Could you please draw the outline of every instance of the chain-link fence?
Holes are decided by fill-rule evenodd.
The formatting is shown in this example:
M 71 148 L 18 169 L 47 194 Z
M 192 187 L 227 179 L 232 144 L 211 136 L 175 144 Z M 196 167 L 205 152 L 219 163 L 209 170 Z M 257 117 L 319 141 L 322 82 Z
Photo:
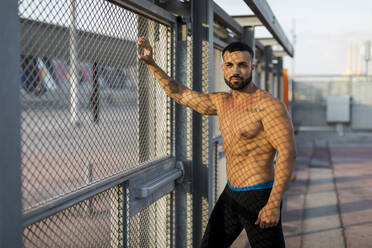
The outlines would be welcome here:
M 170 133 L 169 100 L 143 65 L 138 64 L 136 56 L 136 41 L 139 35 L 148 35 L 154 46 L 154 55 L 160 65 L 169 71 L 169 28 L 144 18 L 106 1 L 95 1 L 91 3 L 86 1 L 32 1 L 22 0 L 19 4 L 21 27 L 22 123 L 22 153 L 24 209 L 28 210 L 44 202 L 120 172 L 128 171 L 139 166 L 144 162 L 169 155 L 169 137 Z
M 173 195 L 169 194 L 161 198 L 147 208 L 143 210 L 135 216 L 131 217 L 127 228 L 128 234 L 128 247 L 147 247 L 151 248 L 162 247 L 173 247 L 174 241 L 174 226 L 172 213 L 174 213 L 172 208 L 174 205 L 172 196 Z
M 20 0 L 19 5 L 19 14 L 21 26 L 21 90 L 22 178 L 23 206 L 26 213 L 85 187 L 119 174 L 128 173 L 148 162 L 169 156 L 171 151 L 170 137 L 171 131 L 170 101 L 144 65 L 138 62 L 136 43 L 140 35 L 148 37 L 154 49 L 154 58 L 165 71 L 171 73 L 171 32 L 170 27 L 151 20 L 110 2 L 102 0 L 93 2 L 76 0 L 56 1 L 42 0 L 38 1 Z M 169 193 L 130 219 L 125 211 L 128 207 L 123 198 L 125 187 L 117 186 L 26 227 L 24 231 L 24 243 L 26 247 L 118 247 L 124 245 L 130 247 L 170 247 L 173 236 L 171 230 L 172 199 Z
M 26 227 L 24 231 L 24 247 L 36 247 L 34 248 L 44 247 L 119 247 L 123 240 L 117 236 L 119 229 L 123 225 L 121 216 L 115 214 L 115 207 L 110 202 L 119 202 L 120 195 L 114 193 L 114 190 L 109 190 L 60 212 L 50 217 Z
M 292 105 L 292 115 L 295 126 L 300 127 L 327 127 L 332 126 L 335 124 L 327 122 L 327 98 L 330 96 L 346 96 L 351 97 L 350 110 L 350 121 L 346 124 L 351 128 L 357 130 L 367 130 L 372 129 L 372 123 L 369 117 L 372 113 L 372 104 L 371 99 L 367 93 L 370 92 L 372 85 L 372 78 L 364 76 L 307 76 L 305 77 L 297 77 L 292 83 L 293 96 Z

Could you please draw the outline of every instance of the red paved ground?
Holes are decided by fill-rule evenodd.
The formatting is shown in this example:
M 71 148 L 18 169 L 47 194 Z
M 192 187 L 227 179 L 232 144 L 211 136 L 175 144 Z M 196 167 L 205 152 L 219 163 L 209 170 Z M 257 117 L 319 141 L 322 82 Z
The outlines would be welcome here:
M 357 248 L 372 247 L 372 162 L 372 146 L 370 147 L 331 147 L 331 152 L 335 178 L 336 186 L 339 198 L 340 208 L 347 246 L 349 248 Z
M 313 151 L 312 147 L 307 147 L 303 148 L 297 148 L 297 157 L 295 169 L 296 180 L 290 183 L 283 202 L 282 221 L 283 219 L 283 229 L 287 248 L 297 248 L 301 247 L 301 241 L 302 225 L 304 209 L 304 203 L 307 185 L 309 174 L 309 170 L 308 165 Z
M 337 141 L 330 142 L 330 152 L 334 175 L 342 223 L 344 230 L 346 244 L 348 248 L 365 248 L 372 247 L 372 138 L 370 144 L 354 142 L 350 143 L 347 139 L 336 137 Z M 301 246 L 304 203 L 304 199 L 308 177 L 309 169 L 306 159 L 311 153 L 311 149 L 302 148 L 300 147 L 298 151 L 298 159 L 296 165 L 297 180 L 289 185 L 284 204 L 283 213 L 283 225 L 287 248 L 300 248 Z M 335 137 L 329 137 L 330 141 Z

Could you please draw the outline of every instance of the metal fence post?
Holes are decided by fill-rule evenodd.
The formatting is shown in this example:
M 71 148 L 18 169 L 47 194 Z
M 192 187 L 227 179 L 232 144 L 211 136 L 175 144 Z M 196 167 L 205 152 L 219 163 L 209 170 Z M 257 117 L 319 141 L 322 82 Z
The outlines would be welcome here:
M 201 217 L 202 207 L 200 189 L 200 183 L 197 176 L 201 174 L 202 158 L 202 118 L 200 114 L 194 111 L 193 110 L 192 119 L 192 190 L 192 194 L 193 205 L 192 203 L 193 213 L 192 219 L 193 227 L 193 247 L 198 247 L 201 239 Z M 206 0 L 200 1 L 192 0 L 192 30 L 193 62 L 193 67 L 192 65 L 193 76 L 192 89 L 200 92 L 202 89 L 202 38 L 201 34 L 203 30 L 202 27 L 202 14 L 203 2 Z
M 213 27 L 213 1 L 209 0 L 200 0 L 198 1 L 194 0 L 191 2 L 192 6 L 192 27 L 193 49 L 193 64 L 192 68 L 193 72 L 193 90 L 201 92 L 202 90 L 203 70 L 203 60 L 202 56 L 203 52 L 203 41 L 207 41 L 209 45 L 208 57 L 213 58 L 210 49 L 213 48 L 213 34 L 208 27 Z M 202 196 L 209 191 L 204 187 L 208 187 L 208 178 L 201 178 L 204 170 L 202 148 L 203 150 L 202 137 L 203 134 L 202 129 L 202 116 L 198 113 L 194 111 L 193 114 L 193 127 L 192 158 L 193 164 L 192 171 L 193 185 L 192 189 L 193 195 L 193 247 L 199 247 L 202 236 L 202 217 L 203 212 L 202 205 Z M 209 68 L 207 73 L 211 73 L 210 68 Z M 210 74 L 208 78 L 210 81 Z
M 175 234 L 175 247 L 180 248 L 186 247 L 187 243 L 187 203 L 187 198 L 186 194 L 187 192 L 186 185 L 184 183 L 176 185 L 175 200 L 175 223 L 176 227 Z M 179 20 L 177 24 L 176 32 L 176 80 L 186 85 L 187 80 L 187 29 L 186 24 L 184 24 Z M 187 115 L 186 108 L 176 103 L 175 110 L 175 143 L 176 159 L 179 161 L 187 161 Z
M 245 26 L 243 30 L 242 41 L 249 45 L 252 49 L 254 52 L 255 50 L 255 30 L 254 26 Z M 252 63 L 254 60 L 254 58 L 252 58 Z
M 278 97 L 277 87 L 276 82 L 277 84 L 276 76 L 277 78 L 276 68 L 277 64 L 272 63 L 271 69 L 271 73 L 270 76 L 271 74 L 270 80 L 271 78 L 271 93 L 274 97 Z M 273 56 L 272 58 L 274 58 Z
M 264 51 L 265 65 L 264 69 L 265 73 L 264 82 L 265 90 L 269 92 L 270 90 L 269 84 L 270 80 L 270 66 L 272 59 L 272 50 L 270 46 L 265 46 Z
M 98 124 L 99 120 L 99 95 L 98 70 L 98 63 L 96 62 L 94 62 L 92 67 L 93 75 L 93 86 L 90 102 L 91 107 L 92 111 L 93 119 L 93 123 L 94 123 Z
M 1 168 L 0 179 L 0 247 L 22 247 L 22 217 L 21 194 L 21 151 L 20 142 L 21 138 L 20 133 L 20 99 L 19 94 L 20 82 L 19 45 L 20 41 L 19 36 L 19 29 L 18 8 L 17 1 L 9 0 L 2 1 L 0 12 L 0 42 L 0 108 L 1 117 L 0 126 L 0 164 Z
M 242 42 L 244 42 L 251 47 L 254 52 L 254 57 L 250 58 L 252 59 L 251 61 L 253 65 L 255 62 L 255 30 L 254 26 L 247 26 L 243 28 Z M 256 81 L 256 77 L 257 73 L 253 72 L 252 71 L 253 76 L 252 80 L 255 81 Z
M 213 199 L 213 191 L 214 187 L 213 182 L 213 176 L 216 165 L 213 158 L 214 147 L 213 140 L 214 127 L 213 122 L 214 124 L 214 117 L 209 115 L 208 120 L 208 162 L 208 218 L 211 214 L 213 209 L 214 204 Z M 214 58 L 214 43 L 213 39 L 214 35 L 214 29 L 212 28 L 214 23 L 214 14 L 213 1 L 208 1 L 208 9 L 205 11 L 208 13 L 207 18 L 208 29 L 207 30 L 207 37 L 204 38 L 208 41 L 208 92 L 213 92 L 214 88 L 214 77 L 213 79 L 214 74 L 213 70 Z
M 278 60 L 277 67 L 277 86 L 278 98 L 282 101 L 284 100 L 283 95 L 283 63 L 283 59 L 282 57 L 278 57 L 277 60 Z

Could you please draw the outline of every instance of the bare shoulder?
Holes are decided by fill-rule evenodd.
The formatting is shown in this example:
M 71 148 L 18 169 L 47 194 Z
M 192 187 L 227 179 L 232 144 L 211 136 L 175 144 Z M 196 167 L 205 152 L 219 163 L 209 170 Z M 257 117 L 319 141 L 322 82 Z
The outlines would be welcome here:
M 263 93 L 260 93 L 261 95 L 259 103 L 260 107 L 265 115 L 270 115 L 274 114 L 285 115 L 288 113 L 287 109 L 284 103 L 277 98 L 273 97 L 270 93 L 266 92 L 267 91 L 259 90 Z
M 216 104 L 222 103 L 223 101 L 224 100 L 229 98 L 232 96 L 229 93 L 225 92 L 215 92 L 213 93 L 209 93 L 208 95 L 212 101 Z

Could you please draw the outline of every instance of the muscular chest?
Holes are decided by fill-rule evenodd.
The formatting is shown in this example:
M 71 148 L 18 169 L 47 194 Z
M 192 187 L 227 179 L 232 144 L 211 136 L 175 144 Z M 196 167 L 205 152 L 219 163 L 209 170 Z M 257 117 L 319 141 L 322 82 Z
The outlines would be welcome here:
M 243 142 L 248 140 L 253 139 L 263 130 L 262 121 L 261 123 L 262 115 L 262 111 L 259 107 L 246 105 L 232 106 L 232 104 L 226 104 L 223 109 L 223 111 L 219 114 L 220 124 L 220 129 L 224 139 L 224 142 Z

